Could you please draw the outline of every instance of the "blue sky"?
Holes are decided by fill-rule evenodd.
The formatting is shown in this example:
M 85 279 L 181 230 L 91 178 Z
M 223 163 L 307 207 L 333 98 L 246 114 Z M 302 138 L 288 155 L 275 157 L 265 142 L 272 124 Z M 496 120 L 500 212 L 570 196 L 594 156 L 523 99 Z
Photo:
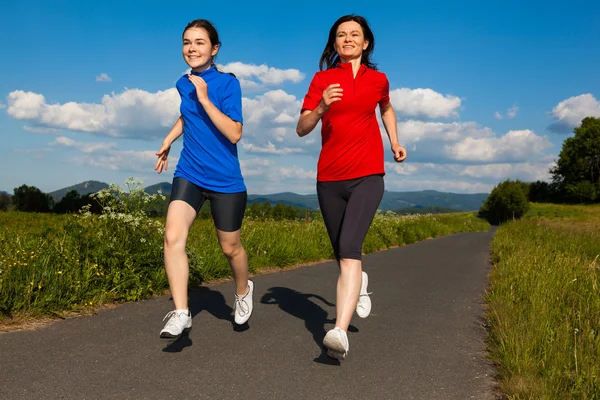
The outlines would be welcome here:
M 0 149 L 4 166 L 0 171 L 0 190 L 11 192 L 23 183 L 49 192 L 87 180 L 122 183 L 131 175 L 148 185 L 171 180 L 181 142 L 174 144 L 168 172 L 158 175 L 153 171 L 155 153 L 178 114 L 179 100 L 173 84 L 188 69 L 181 56 L 181 32 L 187 22 L 200 17 L 215 22 L 223 45 L 216 61 L 225 69 L 235 72 L 243 86 L 245 126 L 239 152 L 249 194 L 290 191 L 314 193 L 316 164 L 320 146 L 319 129 L 302 139 L 295 137 L 295 125 L 301 102 L 314 73 L 330 27 L 338 17 L 352 12 L 368 18 L 376 38 L 374 60 L 389 79 L 392 103 L 397 112 L 400 141 L 409 150 L 407 162 L 395 165 L 390 151 L 386 153 L 386 189 L 396 191 L 431 189 L 463 193 L 486 192 L 506 177 L 527 180 L 548 179 L 548 170 L 560 151 L 561 145 L 584 116 L 600 116 L 600 2 L 590 1 L 414 2 L 337 2 L 316 8 L 313 3 L 253 2 L 131 2 L 31 1 L 0 4 L 0 28 L 2 59 L 0 66 L 0 132 L 4 144 Z

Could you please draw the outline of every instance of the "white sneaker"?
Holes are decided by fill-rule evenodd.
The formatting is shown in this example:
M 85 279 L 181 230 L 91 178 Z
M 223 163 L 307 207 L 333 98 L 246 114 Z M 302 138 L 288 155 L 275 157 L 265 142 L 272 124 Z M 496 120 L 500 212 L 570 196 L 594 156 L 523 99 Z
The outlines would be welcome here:
M 367 273 L 363 271 L 362 274 L 362 281 L 361 288 L 357 304 L 356 311 L 359 317 L 365 318 L 370 315 L 371 307 L 371 300 L 369 296 L 371 293 L 367 292 L 368 281 L 368 277 Z
M 242 296 L 235 294 L 234 313 L 234 320 L 236 324 L 241 325 L 247 322 L 252 314 L 253 308 L 253 293 L 254 285 L 252 281 L 248 280 L 248 292 L 246 295 Z
M 327 355 L 338 360 L 344 360 L 349 351 L 349 344 L 346 332 L 336 326 L 335 328 L 327 332 L 323 342 L 324 346 L 328 349 Z
M 177 311 L 172 311 L 168 313 L 163 320 L 169 319 L 163 329 L 160 333 L 160 338 L 176 338 L 190 331 L 192 327 L 192 318 L 188 309 L 187 312 Z

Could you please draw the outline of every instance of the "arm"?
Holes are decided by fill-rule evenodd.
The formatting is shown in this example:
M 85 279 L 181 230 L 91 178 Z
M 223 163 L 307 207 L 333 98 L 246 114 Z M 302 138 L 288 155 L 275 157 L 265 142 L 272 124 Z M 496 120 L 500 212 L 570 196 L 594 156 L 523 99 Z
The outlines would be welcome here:
M 326 110 L 322 102 L 318 107 L 313 110 L 304 110 L 301 114 L 300 118 L 297 125 L 296 131 L 299 137 L 305 136 L 311 132 L 316 126 L 318 122 L 322 117 Z
M 383 124 L 387 134 L 390 141 L 392 151 L 394 154 L 394 158 L 396 162 L 403 162 L 407 155 L 405 148 L 399 145 L 398 141 L 397 128 L 397 122 L 395 113 L 392 106 L 389 101 L 384 107 L 380 107 L 381 117 Z
M 205 81 L 201 77 L 193 75 L 188 75 L 189 81 L 195 86 L 198 100 L 214 125 L 231 143 L 236 144 L 241 139 L 242 133 L 242 123 L 232 119 L 219 110 L 209 99 L 207 85 Z M 237 89 L 239 104 L 241 108 L 241 92 L 239 92 L 239 83 Z M 240 111 L 240 118 L 241 116 L 241 109 Z
M 158 158 L 157 162 L 154 169 L 160 174 L 163 170 L 167 170 L 168 166 L 168 155 L 170 151 L 171 144 L 183 134 L 183 120 L 181 115 L 177 120 L 167 136 L 164 139 L 160 149 L 156 154 Z
M 234 121 L 223 113 L 206 97 L 200 102 L 205 111 L 214 125 L 231 143 L 236 144 L 241 139 L 242 133 L 242 125 L 240 122 Z
M 169 146 L 183 134 L 183 120 L 181 116 L 176 120 L 176 121 L 174 125 L 168 134 L 163 141 L 163 145 L 166 144 Z
M 298 136 L 302 137 L 308 135 L 315 127 L 319 121 L 328 110 L 333 102 L 342 100 L 342 90 L 339 84 L 331 84 L 323 89 L 325 84 L 317 73 L 312 80 L 302 106 L 303 110 L 299 119 L 296 130 Z

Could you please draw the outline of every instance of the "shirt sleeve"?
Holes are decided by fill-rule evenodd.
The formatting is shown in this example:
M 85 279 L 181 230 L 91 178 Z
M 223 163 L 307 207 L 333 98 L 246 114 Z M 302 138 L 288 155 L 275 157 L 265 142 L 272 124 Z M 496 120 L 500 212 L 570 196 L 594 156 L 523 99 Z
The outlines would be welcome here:
M 322 98 L 324 89 L 322 80 L 319 73 L 316 73 L 311 82 L 307 94 L 305 95 L 301 111 L 308 110 L 312 111 L 318 106 Z
M 232 77 L 226 85 L 222 99 L 222 110 L 223 114 L 227 116 L 234 121 L 239 122 L 243 124 L 242 107 L 242 96 L 241 87 L 239 82 L 237 78 Z
M 386 75 L 384 75 L 384 83 L 381 94 L 381 98 L 379 102 L 379 106 L 382 108 L 386 107 L 389 103 L 390 102 L 389 91 L 389 82 Z

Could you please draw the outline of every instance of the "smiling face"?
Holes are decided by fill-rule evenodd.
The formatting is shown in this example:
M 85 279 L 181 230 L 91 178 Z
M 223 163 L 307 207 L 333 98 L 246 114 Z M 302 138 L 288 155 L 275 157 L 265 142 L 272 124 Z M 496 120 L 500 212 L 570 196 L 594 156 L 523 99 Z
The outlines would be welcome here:
M 361 59 L 363 51 L 367 49 L 369 43 L 364 36 L 363 30 L 360 24 L 354 21 L 348 21 L 339 25 L 337 29 L 335 43 L 334 47 L 340 58 L 343 62 L 347 62 L 353 59 Z
M 203 28 L 193 27 L 188 29 L 184 32 L 182 53 L 185 61 L 193 71 L 200 72 L 209 68 L 212 64 L 213 57 L 218 53 L 218 44 L 214 45 L 210 41 L 208 32 Z

